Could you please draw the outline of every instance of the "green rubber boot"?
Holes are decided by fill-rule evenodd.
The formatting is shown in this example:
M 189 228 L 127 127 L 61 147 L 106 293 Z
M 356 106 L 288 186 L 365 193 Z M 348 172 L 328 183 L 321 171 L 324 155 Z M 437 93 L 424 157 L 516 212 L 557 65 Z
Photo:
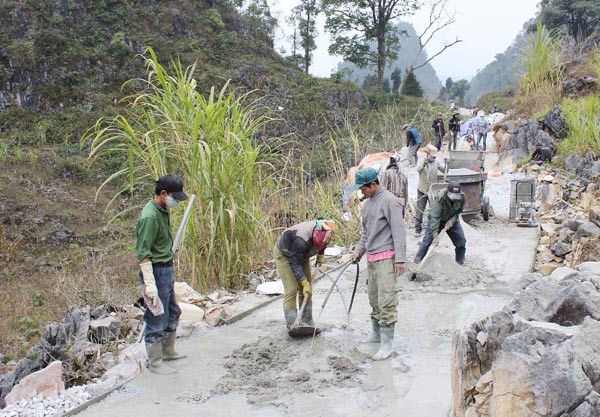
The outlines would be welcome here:
M 373 360 L 378 361 L 387 359 L 391 355 L 392 349 L 392 345 L 394 338 L 394 331 L 395 325 L 394 324 L 390 325 L 384 325 L 380 326 L 381 342 L 380 348 L 377 353 L 373 356 Z
M 155 343 L 150 343 L 146 342 L 146 348 L 148 356 L 148 367 L 151 372 L 164 375 L 168 375 L 173 374 L 177 372 L 176 370 L 164 364 L 162 354 L 163 350 L 161 342 Z
M 292 325 L 293 325 L 295 321 L 297 316 L 297 312 L 296 309 L 284 309 L 284 315 L 287 329 L 289 330 Z
M 162 342 L 162 357 L 164 361 L 179 360 L 187 357 L 187 355 L 177 353 L 174 348 L 175 341 L 176 337 L 176 332 L 166 332 L 165 336 Z
M 360 342 L 362 343 L 379 343 L 381 340 L 380 330 L 380 326 L 378 320 L 371 318 L 372 331 L 370 336 L 365 339 Z

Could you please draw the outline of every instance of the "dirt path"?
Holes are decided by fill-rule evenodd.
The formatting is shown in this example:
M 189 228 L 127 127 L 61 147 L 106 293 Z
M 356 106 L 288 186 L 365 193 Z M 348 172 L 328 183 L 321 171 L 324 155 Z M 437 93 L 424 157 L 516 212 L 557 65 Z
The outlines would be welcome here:
M 369 310 L 365 281 L 365 265 L 361 265 L 359 288 L 348 324 L 340 295 L 333 293 L 319 321 L 327 329 L 311 343 L 311 339 L 293 340 L 288 338 L 284 328 L 280 301 L 275 302 L 232 325 L 214 329 L 179 343 L 179 349 L 188 355 L 188 359 L 174 364 L 179 372 L 173 376 L 156 376 L 146 372 L 120 390 L 82 412 L 79 416 L 243 416 L 362 416 L 374 411 L 379 416 L 427 417 L 446 416 L 450 405 L 450 359 L 451 337 L 455 329 L 501 308 L 511 297 L 507 282 L 530 270 L 537 241 L 537 230 L 520 228 L 495 220 L 476 229 L 466 226 L 467 245 L 467 265 L 457 274 L 453 264 L 451 243 L 447 239 L 432 259 L 443 267 L 434 280 L 420 282 L 410 281 L 405 276 L 399 279 L 399 321 L 396 326 L 395 355 L 388 361 L 374 362 L 369 358 L 376 349 L 376 345 L 365 345 L 358 343 L 369 331 Z M 340 281 L 341 290 L 348 304 L 356 270 L 351 265 Z M 326 278 L 318 282 L 315 292 L 315 317 L 319 313 L 322 301 L 331 284 Z M 416 239 L 410 237 L 408 243 L 410 260 L 416 252 Z

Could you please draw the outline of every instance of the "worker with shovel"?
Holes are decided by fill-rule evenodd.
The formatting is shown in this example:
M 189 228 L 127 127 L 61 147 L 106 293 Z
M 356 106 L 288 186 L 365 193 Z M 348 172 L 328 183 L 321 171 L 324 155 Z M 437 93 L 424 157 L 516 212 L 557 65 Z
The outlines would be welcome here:
M 178 354 L 174 348 L 176 333 L 181 311 L 175 297 L 174 286 L 173 259 L 173 241 L 170 230 L 169 209 L 177 207 L 181 201 L 185 200 L 189 197 L 183 191 L 183 182 L 179 176 L 172 174 L 167 174 L 156 181 L 154 198 L 147 203 L 137 218 L 136 227 L 136 253 L 140 268 L 140 281 L 142 285 L 147 308 L 144 314 L 145 330 L 144 336 L 148 357 L 148 366 L 151 372 L 162 374 L 174 374 L 176 370 L 166 365 L 162 361 L 182 359 L 186 356 Z
M 371 316 L 372 334 L 366 342 L 380 343 L 379 351 L 373 356 L 373 360 L 383 360 L 391 355 L 394 336 L 394 328 L 397 321 L 397 308 L 398 298 L 396 290 L 396 277 L 404 272 L 406 252 L 406 232 L 399 199 L 379 184 L 377 171 L 371 167 L 357 171 L 353 190 L 360 189 L 362 193 L 367 199 L 362 210 L 362 218 L 361 237 L 358 245 L 352 255 L 352 260 L 357 263 L 366 252 L 368 264 L 368 287 L 369 301 L 372 308 Z
M 286 324 L 290 336 L 297 336 L 294 326 L 298 326 L 299 322 L 298 318 L 305 324 L 314 328 L 314 323 L 312 315 L 312 277 L 310 263 L 310 257 L 317 255 L 317 264 L 323 263 L 325 247 L 332 241 L 335 230 L 335 222 L 331 220 L 319 219 L 300 223 L 290 227 L 283 232 L 278 240 L 274 251 L 277 274 L 282 280 L 284 287 L 284 296 L 283 307 Z M 296 300 L 297 295 L 304 309 L 300 311 L 300 317 L 298 314 Z
M 427 223 L 425 234 L 420 244 L 419 249 L 415 257 L 414 261 L 417 265 L 422 261 L 431 246 L 436 247 L 439 243 L 441 231 L 447 232 L 455 247 L 455 259 L 458 264 L 463 265 L 464 263 L 466 251 L 466 239 L 460 223 L 460 215 L 464 207 L 465 199 L 465 195 L 461 191 L 461 184 L 456 181 L 450 181 L 446 190 L 440 190 L 432 201 L 431 208 Z

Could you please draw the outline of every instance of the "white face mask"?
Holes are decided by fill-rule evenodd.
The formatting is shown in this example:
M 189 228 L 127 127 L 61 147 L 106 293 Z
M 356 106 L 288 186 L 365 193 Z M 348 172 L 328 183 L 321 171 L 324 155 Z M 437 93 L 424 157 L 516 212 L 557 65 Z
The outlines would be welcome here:
M 166 200 L 166 208 L 169 209 L 174 208 L 179 206 L 180 202 L 180 201 L 172 197 L 167 195 Z

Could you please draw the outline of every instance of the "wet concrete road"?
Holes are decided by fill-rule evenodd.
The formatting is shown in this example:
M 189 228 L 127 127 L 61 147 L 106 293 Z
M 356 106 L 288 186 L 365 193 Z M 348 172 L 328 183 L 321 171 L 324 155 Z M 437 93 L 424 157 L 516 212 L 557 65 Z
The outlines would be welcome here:
M 399 316 L 394 344 L 395 355 L 387 361 L 373 362 L 370 358 L 378 346 L 358 343 L 368 334 L 370 326 L 366 284 L 366 264 L 361 265 L 361 277 L 351 317 L 347 320 L 341 297 L 334 291 L 319 320 L 326 330 L 311 343 L 311 339 L 289 339 L 284 329 L 280 299 L 232 325 L 213 329 L 178 343 L 179 350 L 188 355 L 188 359 L 172 364 L 180 371 L 174 376 L 158 376 L 146 372 L 120 390 L 82 412 L 79 416 L 286 416 L 363 416 L 374 413 L 378 416 L 429 417 L 448 416 L 451 398 L 450 373 L 451 338 L 456 329 L 502 308 L 511 298 L 509 283 L 531 269 L 537 241 L 537 230 L 520 228 L 499 221 L 466 231 L 468 241 L 467 264 L 477 268 L 484 266 L 498 279 L 486 279 L 460 288 L 446 281 L 421 283 L 399 278 Z M 339 281 L 347 304 L 350 300 L 355 270 L 351 265 Z M 315 287 L 315 317 L 319 314 L 321 304 L 332 283 L 323 278 Z M 448 240 L 440 245 L 440 254 L 451 263 L 453 249 Z M 408 254 L 411 260 L 416 251 L 416 238 L 409 237 Z

